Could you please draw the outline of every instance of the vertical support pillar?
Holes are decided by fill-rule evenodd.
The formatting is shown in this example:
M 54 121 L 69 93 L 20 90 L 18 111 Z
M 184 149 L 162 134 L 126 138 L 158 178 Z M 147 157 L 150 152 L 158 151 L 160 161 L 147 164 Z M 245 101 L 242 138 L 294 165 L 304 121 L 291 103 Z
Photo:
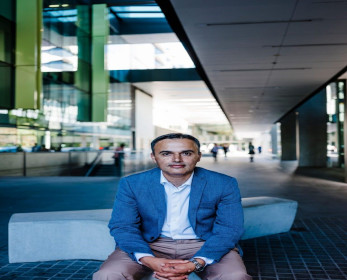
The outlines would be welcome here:
M 326 101 L 326 90 L 324 89 L 306 102 L 298 109 L 299 127 L 299 144 L 300 148 L 299 161 L 299 166 L 322 167 L 326 167 L 327 155 L 327 124 Z
M 41 50 L 42 16 L 42 0 L 17 0 L 16 5 L 16 52 L 15 57 L 16 61 L 15 74 L 15 108 L 34 109 L 39 109 L 41 105 L 42 91 L 41 61 L 40 56 Z
M 132 139 L 131 140 L 132 150 L 136 150 L 137 149 L 136 142 L 136 103 L 135 87 L 131 85 L 130 89 L 131 105 L 132 103 L 131 112 L 131 135 Z
M 336 83 L 336 93 L 337 97 L 336 102 L 337 102 L 336 107 L 337 113 L 336 111 L 337 117 L 337 143 L 338 163 L 338 167 L 342 167 L 345 163 L 344 157 L 345 157 L 344 153 L 345 147 L 344 143 L 346 143 L 344 140 L 344 133 L 345 129 L 344 131 L 345 115 L 346 108 L 345 105 L 346 100 L 345 102 L 346 96 L 345 98 L 346 88 L 346 80 L 338 80 Z
M 27 169 L 26 171 L 27 165 L 27 154 L 24 150 L 23 153 L 23 176 L 25 177 L 27 174 Z
M 343 136 L 344 144 L 343 148 L 344 152 L 344 161 L 345 179 L 346 184 L 347 182 L 347 152 L 346 148 L 347 142 L 347 95 L 346 97 L 347 91 L 346 86 L 347 80 L 343 80 L 340 82 L 343 82 L 344 101 L 344 113 L 343 132 Z
M 100 146 L 100 141 L 98 137 L 99 136 L 93 136 L 92 140 L 93 144 L 93 148 L 99 150 Z
M 281 160 L 296 160 L 297 158 L 297 152 L 296 131 L 296 112 L 289 113 L 286 117 L 281 120 L 281 145 L 282 149 Z
M 81 135 L 81 147 L 87 147 L 87 139 L 86 135 Z
M 109 78 L 105 63 L 105 46 L 107 43 L 108 31 L 109 27 L 108 20 L 108 16 L 106 4 L 97 4 L 92 6 L 92 54 L 91 58 L 92 72 L 92 122 L 103 122 L 107 121 L 107 102 L 108 98 Z
M 274 124 L 272 127 L 270 132 L 271 136 L 271 141 L 272 155 L 277 156 L 278 151 L 277 142 L 278 141 L 277 136 L 277 124 Z
M 80 95 L 78 101 L 78 115 L 77 117 L 78 121 L 91 121 L 91 54 L 91 16 L 90 7 L 87 5 L 77 5 L 77 20 L 76 24 L 77 28 L 78 59 L 78 68 L 75 74 L 75 87 L 80 91 Z

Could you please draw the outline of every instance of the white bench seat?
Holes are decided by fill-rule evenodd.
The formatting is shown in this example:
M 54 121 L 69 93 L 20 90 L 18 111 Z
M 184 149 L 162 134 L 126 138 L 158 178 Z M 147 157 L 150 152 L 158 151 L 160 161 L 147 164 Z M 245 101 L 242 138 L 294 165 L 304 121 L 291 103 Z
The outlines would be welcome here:
M 111 209 L 104 209 L 100 210 L 91 210 L 71 211 L 24 213 L 13 214 L 9 222 L 9 263 L 48 261 L 56 260 L 77 259 L 105 260 L 110 253 L 114 250 L 115 244 L 113 239 L 110 235 L 107 225 L 111 215 Z M 254 197 L 252 198 L 243 198 L 242 203 L 244 210 L 245 221 L 244 225 L 245 229 L 242 239 L 246 239 L 289 231 L 294 220 L 297 208 L 297 202 L 285 199 L 270 197 Z

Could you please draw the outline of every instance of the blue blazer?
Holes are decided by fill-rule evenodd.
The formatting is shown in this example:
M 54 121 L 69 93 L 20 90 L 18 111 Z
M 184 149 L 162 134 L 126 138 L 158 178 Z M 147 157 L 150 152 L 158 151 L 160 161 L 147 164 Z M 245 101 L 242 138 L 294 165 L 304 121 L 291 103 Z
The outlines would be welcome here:
M 217 262 L 227 253 L 236 246 L 243 232 L 243 212 L 240 195 L 236 179 L 229 176 L 197 167 L 195 169 L 191 189 L 188 214 L 190 223 L 196 235 L 206 242 L 195 255 L 212 259 Z M 120 180 L 111 218 L 109 224 L 110 232 L 116 242 L 116 246 L 127 253 L 135 261 L 134 253 L 137 252 L 153 254 L 148 244 L 154 241 L 160 236 L 166 215 L 166 204 L 164 187 L 160 183 L 160 168 L 155 168 L 145 172 L 125 177 Z

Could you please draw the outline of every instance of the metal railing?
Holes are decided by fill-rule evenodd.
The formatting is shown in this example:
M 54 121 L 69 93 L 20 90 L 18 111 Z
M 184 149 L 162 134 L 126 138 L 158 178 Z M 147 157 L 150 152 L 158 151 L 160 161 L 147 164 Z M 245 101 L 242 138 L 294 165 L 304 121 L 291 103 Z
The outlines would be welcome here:
M 87 177 L 91 175 L 95 168 L 99 165 L 100 165 L 100 163 L 102 159 L 102 152 L 104 151 L 100 150 L 91 164 L 90 168 L 88 170 L 85 175 L 85 177 Z
M 104 166 L 113 167 L 107 171 L 110 172 L 109 176 L 122 176 L 133 173 L 146 170 L 154 167 L 155 165 L 151 160 L 149 152 L 135 151 L 120 151 L 116 152 L 109 150 L 102 150 L 102 152 L 97 155 L 90 168 L 85 176 L 90 176 L 94 175 L 98 176 L 97 169 L 98 167 L 101 168 Z
M 149 152 L 126 151 L 121 159 L 119 168 L 115 164 L 114 151 L 110 150 L 105 150 L 99 151 L 80 151 L 58 152 L 24 152 L 0 153 L 0 176 L 84 176 L 86 175 L 91 176 L 96 169 L 102 165 L 108 165 L 114 171 L 108 176 L 122 176 L 128 174 L 145 170 L 154 167 L 154 163 L 151 161 Z
M 90 165 L 93 161 L 98 153 L 98 151 L 71 151 L 67 152 L 10 152 L 0 153 L 0 176 L 58 176 L 85 175 L 85 167 Z

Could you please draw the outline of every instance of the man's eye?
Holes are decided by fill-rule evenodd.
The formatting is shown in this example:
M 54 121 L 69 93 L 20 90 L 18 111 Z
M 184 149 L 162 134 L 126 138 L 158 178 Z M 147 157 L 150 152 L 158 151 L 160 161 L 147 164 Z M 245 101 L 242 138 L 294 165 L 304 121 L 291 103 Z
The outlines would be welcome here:
M 184 152 L 183 155 L 188 156 L 189 156 L 193 153 L 189 152 Z
M 171 154 L 167 153 L 162 153 L 163 156 L 169 156 Z

